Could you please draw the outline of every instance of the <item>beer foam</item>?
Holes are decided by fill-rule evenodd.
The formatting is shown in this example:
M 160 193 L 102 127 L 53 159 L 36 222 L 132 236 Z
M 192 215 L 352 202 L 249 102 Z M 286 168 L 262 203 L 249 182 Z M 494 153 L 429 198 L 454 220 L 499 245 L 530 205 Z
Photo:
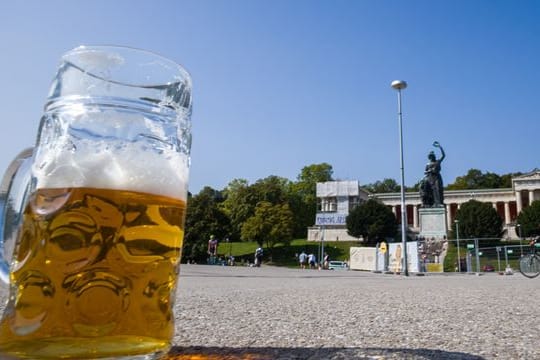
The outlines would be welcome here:
M 37 189 L 51 188 L 84 187 L 134 191 L 166 196 L 186 201 L 187 193 L 189 156 L 172 150 L 141 149 L 141 143 L 129 143 L 117 148 L 110 144 L 97 144 L 93 142 L 80 142 L 75 149 L 67 149 L 61 146 L 36 154 L 32 172 L 36 180 Z

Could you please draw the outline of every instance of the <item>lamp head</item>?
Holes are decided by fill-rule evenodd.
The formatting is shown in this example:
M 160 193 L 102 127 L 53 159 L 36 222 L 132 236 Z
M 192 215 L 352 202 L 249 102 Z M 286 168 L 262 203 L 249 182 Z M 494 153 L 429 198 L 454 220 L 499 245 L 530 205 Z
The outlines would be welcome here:
M 401 80 L 395 80 L 391 82 L 391 87 L 397 90 L 401 90 L 406 88 L 407 87 L 407 83 L 405 81 Z

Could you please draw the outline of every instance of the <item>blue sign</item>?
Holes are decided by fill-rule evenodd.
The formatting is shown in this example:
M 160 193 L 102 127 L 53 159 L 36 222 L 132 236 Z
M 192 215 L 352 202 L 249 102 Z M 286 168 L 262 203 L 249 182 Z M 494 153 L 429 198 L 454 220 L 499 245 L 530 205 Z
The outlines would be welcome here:
M 324 214 L 317 214 L 316 217 L 316 225 L 344 225 L 346 224 L 346 220 L 347 214 L 331 213 L 326 213 Z

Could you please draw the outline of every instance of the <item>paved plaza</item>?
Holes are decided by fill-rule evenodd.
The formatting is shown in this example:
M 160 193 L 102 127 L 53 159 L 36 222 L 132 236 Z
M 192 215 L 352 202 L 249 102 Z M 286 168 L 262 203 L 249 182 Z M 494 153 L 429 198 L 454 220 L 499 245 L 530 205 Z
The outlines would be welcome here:
M 489 274 L 481 276 L 463 274 L 416 276 L 407 277 L 354 271 L 324 271 L 278 268 L 265 266 L 259 268 L 194 265 L 182 265 L 176 308 L 177 326 L 176 345 L 166 359 L 540 359 L 540 321 L 535 314 L 540 301 L 540 279 L 527 279 L 519 274 L 508 276 Z
M 185 355 L 192 353 L 207 354 L 229 354 L 229 358 L 237 358 L 247 354 L 244 358 L 317 359 L 540 359 L 540 320 L 535 317 L 536 308 L 540 305 L 540 279 L 526 279 L 520 273 L 508 277 L 490 273 L 482 276 L 462 274 L 417 276 L 408 277 L 352 271 L 320 271 L 266 267 L 256 268 L 182 265 L 177 306 L 178 322 L 175 351 Z

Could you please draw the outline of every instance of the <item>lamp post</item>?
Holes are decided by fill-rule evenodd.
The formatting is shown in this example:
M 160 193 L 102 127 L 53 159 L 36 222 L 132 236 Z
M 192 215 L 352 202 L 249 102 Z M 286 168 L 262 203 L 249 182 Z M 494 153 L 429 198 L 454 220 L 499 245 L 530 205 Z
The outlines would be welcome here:
M 402 80 L 396 80 L 391 82 L 391 87 L 398 91 L 398 120 L 399 126 L 400 160 L 401 182 L 401 225 L 402 241 L 403 263 L 402 267 L 404 275 L 409 276 L 408 271 L 406 235 L 406 230 L 407 216 L 405 204 L 404 168 L 403 147 L 402 117 L 401 91 L 407 87 L 407 83 Z
M 324 269 L 324 265 L 323 260 L 325 255 L 324 250 L 325 231 L 325 229 L 324 224 L 322 227 L 321 248 L 321 254 L 319 260 L 319 264 L 323 264 L 319 266 L 321 267 L 320 268 Z
M 461 263 L 460 254 L 459 235 L 459 221 L 457 218 L 454 222 L 456 226 L 456 233 L 457 247 L 458 265 L 458 270 L 460 274 L 461 272 Z
M 523 256 L 522 240 L 521 231 L 521 226 L 519 223 L 517 224 L 516 225 L 518 231 L 518 235 L 520 242 L 520 248 L 521 256 Z

